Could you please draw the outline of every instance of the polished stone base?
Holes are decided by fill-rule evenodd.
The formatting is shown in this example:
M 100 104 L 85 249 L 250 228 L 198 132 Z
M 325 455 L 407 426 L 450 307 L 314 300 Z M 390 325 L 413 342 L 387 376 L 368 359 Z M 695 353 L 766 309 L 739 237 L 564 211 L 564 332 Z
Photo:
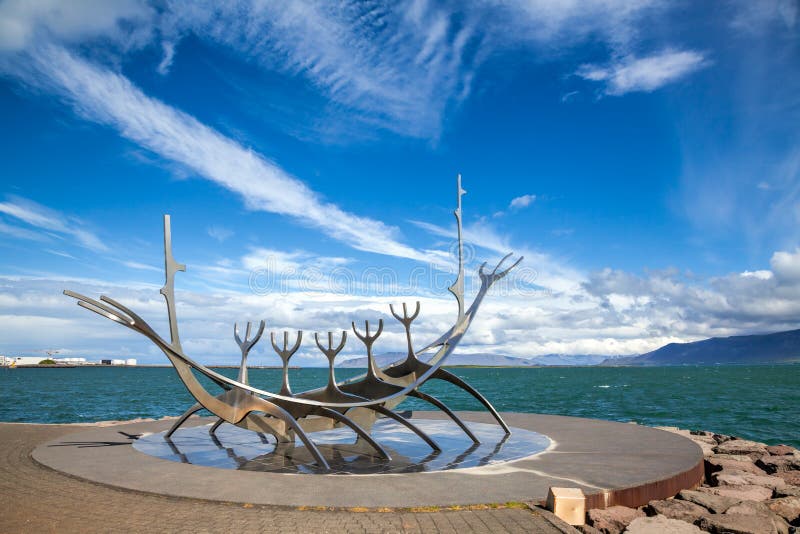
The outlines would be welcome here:
M 353 431 L 345 427 L 309 434 L 331 466 L 330 474 L 378 474 L 427 472 L 496 465 L 534 455 L 547 449 L 551 442 L 547 437 L 532 431 L 514 427 L 508 436 L 497 424 L 471 423 L 470 428 L 480 442 L 476 444 L 451 420 L 415 419 L 414 423 L 436 442 L 442 450 L 436 451 L 405 427 L 389 419 L 379 419 L 373 426 L 371 435 L 392 457 L 388 460 L 379 456 L 375 449 L 362 440 L 357 440 Z M 293 444 L 277 444 L 273 437 L 223 423 L 212 436 L 209 424 L 179 430 L 170 438 L 165 438 L 164 432 L 145 435 L 133 442 L 134 449 L 155 457 L 183 463 L 217 468 L 278 473 L 323 474 L 314 463 L 312 456 L 299 439 Z
M 545 451 L 513 460 L 465 468 L 405 473 L 383 473 L 364 475 L 295 474 L 228 469 L 187 464 L 155 457 L 135 449 L 132 443 L 168 429 L 173 421 L 160 421 L 85 428 L 36 447 L 31 455 L 37 462 L 73 476 L 116 487 L 170 496 L 230 502 L 286 506 L 392 508 L 462 505 L 544 500 L 550 487 L 578 487 L 587 495 L 586 509 L 615 505 L 638 506 L 653 500 L 672 496 L 682 489 L 693 487 L 703 479 L 703 456 L 700 447 L 690 440 L 678 435 L 643 426 L 590 419 L 536 414 L 504 413 L 503 418 L 512 427 L 547 436 L 551 443 Z M 491 416 L 483 412 L 458 412 L 471 428 L 478 423 L 493 425 Z M 412 421 L 429 420 L 448 421 L 447 417 L 439 412 L 414 412 Z M 205 426 L 214 420 L 209 418 L 191 418 L 188 427 Z M 190 452 L 186 458 L 197 461 Z

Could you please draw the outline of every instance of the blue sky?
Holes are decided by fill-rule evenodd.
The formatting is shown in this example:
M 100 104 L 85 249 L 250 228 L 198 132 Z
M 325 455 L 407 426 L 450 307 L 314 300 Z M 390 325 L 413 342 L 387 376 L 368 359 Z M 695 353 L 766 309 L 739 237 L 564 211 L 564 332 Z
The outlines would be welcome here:
M 388 302 L 423 300 L 420 343 L 452 321 L 455 305 L 445 289 L 452 279 L 456 173 L 463 174 L 469 283 L 477 266 L 512 251 L 527 258 L 515 277 L 489 299 L 463 350 L 526 356 L 545 354 L 635 354 L 672 342 L 798 327 L 800 307 L 800 129 L 800 39 L 797 2 L 565 1 L 461 2 L 228 2 L 77 2 L 0 1 L 0 177 L 0 352 L 23 355 L 54 348 L 66 355 L 123 355 L 160 363 L 163 358 L 131 334 L 88 315 L 59 294 L 64 287 L 117 296 L 163 328 L 161 214 L 172 214 L 175 255 L 190 268 L 177 282 L 186 351 L 208 362 L 233 362 L 232 322 L 264 318 L 272 330 L 345 328 L 351 320 L 387 317 Z M 403 348 L 402 332 L 396 327 L 381 339 L 385 351 Z M 306 346 L 303 361 L 318 364 L 321 358 Z M 261 346 L 262 363 L 278 361 Z M 352 341 L 347 355 L 360 354 Z

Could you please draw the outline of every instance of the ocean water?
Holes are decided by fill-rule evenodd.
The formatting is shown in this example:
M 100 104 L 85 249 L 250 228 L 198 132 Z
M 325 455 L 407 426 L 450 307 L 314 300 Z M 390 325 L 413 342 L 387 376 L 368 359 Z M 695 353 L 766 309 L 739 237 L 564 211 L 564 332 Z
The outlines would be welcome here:
M 757 366 L 698 366 L 635 368 L 456 368 L 451 370 L 483 393 L 498 410 L 566 415 L 715 431 L 774 444 L 785 443 L 800 447 L 800 365 Z M 68 369 L 0 369 L 0 421 L 55 423 L 87 422 L 178 415 L 194 402 L 172 368 L 77 367 Z M 444 382 L 432 381 L 422 388 L 457 410 L 481 410 L 482 406 L 465 393 Z M 290 371 L 292 390 L 299 391 L 324 385 L 328 370 L 308 368 Z M 280 370 L 251 368 L 249 376 L 251 385 L 273 391 L 280 388 Z M 426 403 L 410 398 L 401 405 L 401 409 L 431 409 Z M 337 369 L 337 379 L 344 379 L 361 373 L 356 369 Z M 235 378 L 236 369 L 222 369 L 222 373 Z

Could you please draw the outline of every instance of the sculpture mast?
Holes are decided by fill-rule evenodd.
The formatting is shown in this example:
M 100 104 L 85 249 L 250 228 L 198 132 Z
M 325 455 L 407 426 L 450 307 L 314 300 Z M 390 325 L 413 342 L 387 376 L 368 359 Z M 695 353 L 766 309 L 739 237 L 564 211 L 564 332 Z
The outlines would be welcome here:
M 177 352 L 181 353 L 182 351 L 179 335 L 175 305 L 174 288 L 174 276 L 177 271 L 186 271 L 186 266 L 175 261 L 172 253 L 171 234 L 170 215 L 164 215 L 164 237 L 165 259 L 165 285 L 161 288 L 160 292 L 166 299 L 170 332 L 171 345 Z
M 462 196 L 467 192 L 462 188 L 461 181 L 461 174 L 457 174 L 457 207 L 454 213 L 456 219 L 457 225 L 458 253 L 458 272 L 456 280 L 448 289 L 455 297 L 458 303 L 458 323 L 464 316 L 464 275 L 463 252 L 462 223 Z

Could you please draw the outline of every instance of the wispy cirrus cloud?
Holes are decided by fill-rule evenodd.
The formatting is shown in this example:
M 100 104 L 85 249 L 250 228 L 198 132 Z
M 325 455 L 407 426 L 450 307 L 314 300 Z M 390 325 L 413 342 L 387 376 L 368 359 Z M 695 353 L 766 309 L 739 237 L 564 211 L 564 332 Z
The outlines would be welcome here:
M 84 228 L 84 223 L 75 217 L 68 216 L 27 199 L 17 196 L 9 196 L 5 202 L 0 202 L 0 213 L 28 225 L 36 230 L 10 226 L 4 223 L 0 229 L 1 231 L 22 239 L 47 240 L 47 234 L 56 236 L 60 238 L 69 237 L 82 246 L 95 251 L 104 252 L 110 250 L 96 234 Z M 45 231 L 44 235 L 36 231 Z
M 402 2 L 398 5 L 356 2 L 296 2 L 286 1 L 259 3 L 244 1 L 219 2 L 201 1 L 188 5 L 182 2 L 169 2 L 160 23 L 163 33 L 178 36 L 192 34 L 206 41 L 229 48 L 242 58 L 263 68 L 305 78 L 334 104 L 329 113 L 340 107 L 345 112 L 337 115 L 338 120 L 357 120 L 372 127 L 378 127 L 414 137 L 437 137 L 440 130 L 443 114 L 448 105 L 469 95 L 475 64 L 475 42 L 477 37 L 472 16 L 463 16 L 446 6 L 424 1 Z M 165 49 L 164 62 L 171 62 L 173 48 Z
M 89 62 L 56 45 L 47 44 L 32 51 L 24 65 L 13 72 L 28 83 L 57 94 L 72 106 L 76 113 L 89 120 L 115 128 L 119 134 L 168 160 L 181 164 L 204 178 L 240 195 L 248 208 L 286 215 L 304 224 L 318 228 L 327 234 L 359 250 L 424 261 L 430 258 L 427 253 L 400 242 L 398 230 L 380 221 L 358 216 L 324 200 L 304 183 L 289 174 L 276 164 L 198 121 L 193 117 L 146 95 L 123 76 Z M 20 218 L 24 217 L 55 228 L 58 224 L 36 211 L 9 204 L 7 209 Z M 92 236 L 77 228 L 68 230 L 88 245 L 92 243 Z
M 653 55 L 644 57 L 627 56 L 604 66 L 589 64 L 583 65 L 576 70 L 576 75 L 590 81 L 603 83 L 605 95 L 618 96 L 633 92 L 651 92 L 676 81 L 706 66 L 708 62 L 702 53 L 690 50 L 682 51 L 668 49 Z

